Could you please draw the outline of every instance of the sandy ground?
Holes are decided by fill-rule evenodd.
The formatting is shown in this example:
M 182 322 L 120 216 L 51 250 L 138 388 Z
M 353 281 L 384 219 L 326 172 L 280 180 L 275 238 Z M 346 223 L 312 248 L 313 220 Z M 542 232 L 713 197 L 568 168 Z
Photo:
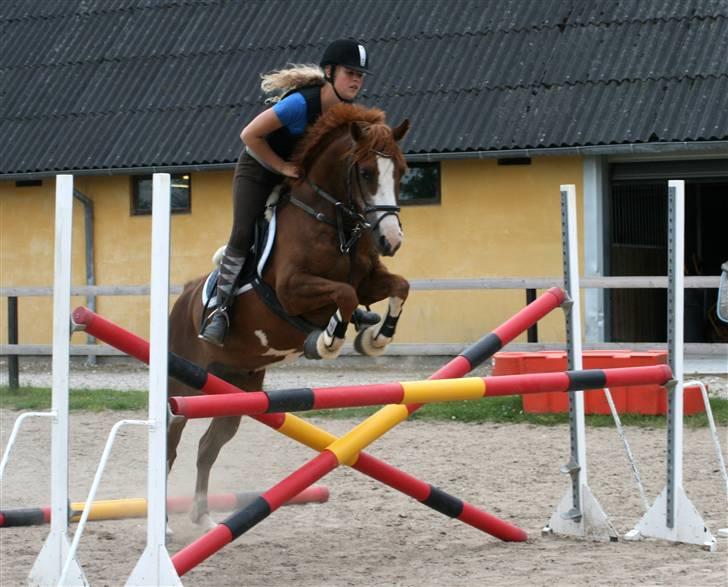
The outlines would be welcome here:
M 524 544 L 505 544 L 458 521 L 448 518 L 348 468 L 339 468 L 322 481 L 331 491 L 328 503 L 283 508 L 184 577 L 185 586 L 339 586 L 362 585 L 430 586 L 519 585 L 728 585 L 728 543 L 721 537 L 717 553 L 659 541 L 599 543 L 545 536 L 540 533 L 567 487 L 567 479 L 558 469 L 568 458 L 568 428 L 519 425 L 405 422 L 372 445 L 368 452 L 479 507 L 524 528 L 531 538 Z M 310 450 L 253 421 L 244 421 L 236 438 L 224 448 L 211 478 L 215 491 L 266 490 L 314 456 Z M 644 510 L 615 429 L 588 429 L 589 484 L 620 535 L 631 529 Z M 90 522 L 81 544 L 78 557 L 92 586 L 122 586 L 144 547 L 145 520 Z M 49 423 L 43 418 L 31 422 L 17 444 L 2 487 L 1 507 L 39 506 L 49 502 Z M 685 430 L 684 473 L 686 492 L 713 533 L 728 525 L 726 495 L 708 429 Z M 73 501 L 82 501 L 87 493 L 107 435 L 114 422 L 125 417 L 144 418 L 144 413 L 72 413 L 70 492 Z M 131 427 L 121 435 L 100 488 L 99 499 L 144 496 L 146 474 L 146 432 Z M 310 384 L 312 375 L 317 384 L 417 378 L 428 375 L 428 365 L 401 359 L 385 369 L 328 369 L 326 377 L 309 368 L 272 371 L 268 388 Z M 0 583 L 3 587 L 23 584 L 49 528 L 0 529 Z M 626 429 L 650 501 L 665 485 L 665 430 Z M 181 455 L 169 479 L 169 495 L 188 495 L 193 489 L 196 443 L 207 425 L 203 421 L 190 422 L 182 440 Z M 169 547 L 172 554 L 202 533 L 183 513 L 170 518 L 175 535 Z M 357 424 L 357 420 L 315 420 L 318 425 L 340 436 Z M 4 447 L 17 412 L 2 410 L 0 438 Z

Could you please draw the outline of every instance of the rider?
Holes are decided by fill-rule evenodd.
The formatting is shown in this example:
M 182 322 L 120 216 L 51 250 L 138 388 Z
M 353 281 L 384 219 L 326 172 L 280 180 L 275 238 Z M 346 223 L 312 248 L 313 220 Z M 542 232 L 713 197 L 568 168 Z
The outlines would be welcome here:
M 217 284 L 217 306 L 203 323 L 199 338 L 221 347 L 230 322 L 229 311 L 234 299 L 234 288 L 251 245 L 254 222 L 264 209 L 266 200 L 275 186 L 284 181 L 284 177 L 298 178 L 300 171 L 289 160 L 297 143 L 307 127 L 315 122 L 322 113 L 340 102 L 353 102 L 360 91 L 364 81 L 364 75 L 369 73 L 369 55 L 362 43 L 349 39 L 339 39 L 330 43 L 324 52 L 319 67 L 297 65 L 262 76 L 261 88 L 266 92 L 283 94 L 265 100 L 275 104 L 256 116 L 242 131 L 240 136 L 245 145 L 235 168 L 233 186 L 233 226 L 219 269 Z

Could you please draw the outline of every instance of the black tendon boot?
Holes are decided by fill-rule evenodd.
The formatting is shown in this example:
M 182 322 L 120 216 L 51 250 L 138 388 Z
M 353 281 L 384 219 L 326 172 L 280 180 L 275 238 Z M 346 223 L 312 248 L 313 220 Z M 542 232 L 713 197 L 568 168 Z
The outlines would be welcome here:
M 233 291 L 238 277 L 245 261 L 245 256 L 238 253 L 227 246 L 220 265 L 217 283 L 217 306 L 203 323 L 199 338 L 222 348 L 224 339 L 230 324 L 229 310 L 234 298 Z

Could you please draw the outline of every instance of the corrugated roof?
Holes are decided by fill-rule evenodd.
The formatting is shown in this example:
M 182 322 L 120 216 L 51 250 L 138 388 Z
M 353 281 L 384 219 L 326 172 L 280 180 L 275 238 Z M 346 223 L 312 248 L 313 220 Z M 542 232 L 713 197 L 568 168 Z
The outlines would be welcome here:
M 448 0 L 337 0 L 64 0 L 3 0 L 0 9 L 0 173 L 221 164 L 235 162 L 240 146 L 238 135 L 243 124 L 263 108 L 258 74 L 294 62 L 316 62 L 330 39 L 349 35 L 367 43 L 376 74 L 367 79 L 362 102 L 384 108 L 393 123 L 406 116 L 414 123 L 403 145 L 410 155 L 638 143 L 728 140 L 728 0 Z

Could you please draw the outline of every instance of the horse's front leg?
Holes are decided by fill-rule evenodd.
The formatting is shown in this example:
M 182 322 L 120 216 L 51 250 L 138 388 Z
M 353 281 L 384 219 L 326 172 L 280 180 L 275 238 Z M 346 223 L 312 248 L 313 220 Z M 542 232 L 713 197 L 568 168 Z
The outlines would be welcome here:
M 365 282 L 359 287 L 359 295 L 362 303 L 367 305 L 389 297 L 387 312 L 385 316 L 375 325 L 364 328 L 358 333 L 354 343 L 355 351 L 368 356 L 378 356 L 384 353 L 388 344 L 392 341 L 396 330 L 396 326 L 409 292 L 409 282 L 401 276 L 389 273 L 383 265 L 379 264 Z
M 287 280 L 285 285 L 278 288 L 277 294 L 284 309 L 291 315 L 299 315 L 318 310 L 333 303 L 338 307 L 324 330 L 315 330 L 308 335 L 304 344 L 304 356 L 310 359 L 332 359 L 338 356 L 343 346 L 347 328 L 353 313 L 359 303 L 356 292 L 352 286 L 346 283 L 337 282 L 313 275 L 299 273 Z

